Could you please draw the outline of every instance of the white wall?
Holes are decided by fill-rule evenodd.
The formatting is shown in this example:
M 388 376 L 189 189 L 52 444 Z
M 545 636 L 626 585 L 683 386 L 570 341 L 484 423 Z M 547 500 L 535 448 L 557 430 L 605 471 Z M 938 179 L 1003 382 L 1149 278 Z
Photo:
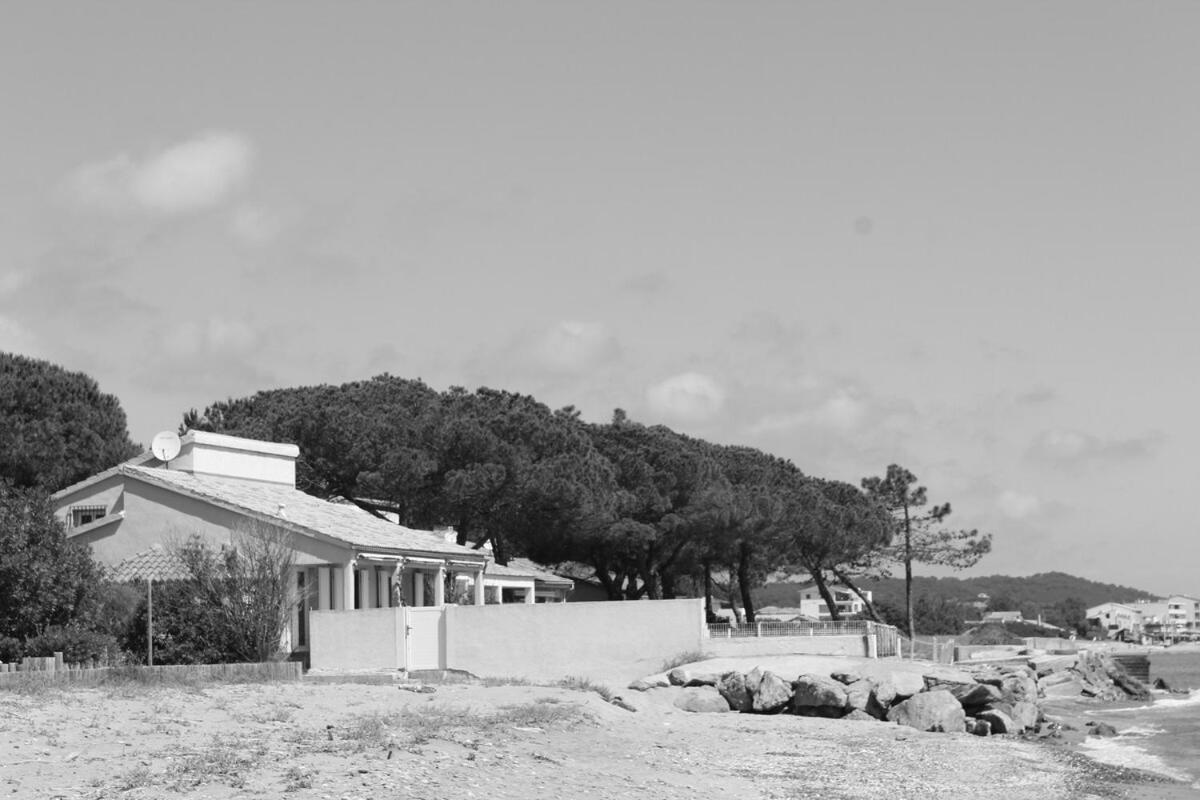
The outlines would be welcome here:
M 404 667 L 402 608 L 382 608 L 350 611 L 312 611 L 309 616 L 310 668 L 320 670 L 349 671 L 396 669 Z

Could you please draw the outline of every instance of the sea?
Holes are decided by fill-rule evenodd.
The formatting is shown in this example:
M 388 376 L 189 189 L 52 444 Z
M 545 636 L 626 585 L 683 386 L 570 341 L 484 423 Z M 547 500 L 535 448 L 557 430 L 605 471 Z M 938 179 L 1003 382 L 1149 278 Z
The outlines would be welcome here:
M 1107 723 L 1117 728 L 1118 736 L 1110 738 L 1088 737 L 1082 747 L 1085 754 L 1098 761 L 1157 773 L 1185 782 L 1200 792 L 1200 649 L 1189 647 L 1189 652 L 1153 652 L 1150 659 L 1150 679 L 1162 678 L 1172 689 L 1185 690 L 1176 693 L 1156 692 L 1150 703 L 1123 704 L 1091 709 L 1086 713 L 1089 718 Z

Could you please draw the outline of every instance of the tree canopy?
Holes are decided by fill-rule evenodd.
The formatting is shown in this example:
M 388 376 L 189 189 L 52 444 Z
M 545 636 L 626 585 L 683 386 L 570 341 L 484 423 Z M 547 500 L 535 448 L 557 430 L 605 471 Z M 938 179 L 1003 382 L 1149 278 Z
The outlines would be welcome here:
M 0 476 L 18 487 L 40 487 L 52 492 L 113 466 L 137 454 L 140 449 L 129 439 L 125 414 L 115 396 L 101 392 L 95 380 L 81 372 L 71 372 L 51 363 L 18 355 L 0 352 Z

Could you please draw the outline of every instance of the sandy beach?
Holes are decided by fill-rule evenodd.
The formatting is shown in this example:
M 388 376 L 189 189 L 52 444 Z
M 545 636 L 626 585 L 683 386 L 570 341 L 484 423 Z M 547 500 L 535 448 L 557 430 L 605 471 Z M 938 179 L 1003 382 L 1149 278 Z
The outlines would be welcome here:
M 0 795 L 25 798 L 237 798 L 260 797 L 335 798 L 515 798 L 552 797 L 677 799 L 706 795 L 742 798 L 1005 798 L 1186 797 L 1169 784 L 1139 782 L 1143 776 L 1093 765 L 1064 749 L 1011 738 L 925 733 L 888 724 L 780 716 L 686 713 L 671 706 L 671 690 L 629 691 L 609 685 L 637 711 L 621 709 L 587 686 L 490 685 L 474 682 L 393 685 L 307 680 L 295 683 L 153 687 L 138 684 L 0 692 Z

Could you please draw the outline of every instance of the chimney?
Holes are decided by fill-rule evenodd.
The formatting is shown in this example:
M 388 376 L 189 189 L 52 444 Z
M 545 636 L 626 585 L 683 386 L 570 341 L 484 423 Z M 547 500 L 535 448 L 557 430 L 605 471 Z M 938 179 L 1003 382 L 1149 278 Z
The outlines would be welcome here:
M 268 442 L 199 431 L 189 431 L 181 440 L 180 454 L 171 462 L 171 469 L 199 475 L 208 475 L 295 487 L 295 462 L 300 449 L 294 444 Z

